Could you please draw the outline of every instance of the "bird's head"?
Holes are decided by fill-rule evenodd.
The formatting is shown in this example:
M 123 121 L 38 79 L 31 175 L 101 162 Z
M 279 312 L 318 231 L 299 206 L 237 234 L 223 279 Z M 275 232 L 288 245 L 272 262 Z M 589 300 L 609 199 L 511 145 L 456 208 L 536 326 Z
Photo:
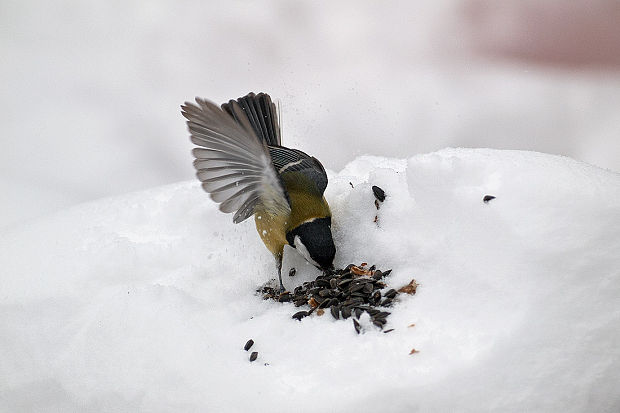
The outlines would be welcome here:
M 289 245 L 297 249 L 304 258 L 318 268 L 325 270 L 331 268 L 336 250 L 333 240 L 331 230 L 331 217 L 324 217 L 320 218 L 314 218 L 305 222 L 293 229 L 287 232 L 286 237 Z

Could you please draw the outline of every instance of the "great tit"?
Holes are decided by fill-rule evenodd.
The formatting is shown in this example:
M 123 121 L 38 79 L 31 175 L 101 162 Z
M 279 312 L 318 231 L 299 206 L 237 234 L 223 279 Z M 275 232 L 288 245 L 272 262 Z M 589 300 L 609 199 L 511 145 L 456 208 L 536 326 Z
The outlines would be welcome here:
M 275 258 L 281 291 L 284 291 L 281 274 L 284 245 L 288 244 L 294 248 L 309 262 L 321 269 L 331 269 L 336 250 L 331 233 L 331 212 L 324 195 L 328 180 L 324 167 L 317 159 L 299 150 L 287 148 L 281 145 L 281 130 L 276 107 L 268 94 L 250 94 L 219 106 L 202 98 L 196 98 L 196 104 L 186 102 L 181 106 L 183 115 L 186 119 L 192 142 L 197 146 L 192 152 L 195 158 L 194 165 L 203 188 L 225 213 L 234 213 L 233 222 L 237 224 L 254 215 L 256 228 L 263 242 Z

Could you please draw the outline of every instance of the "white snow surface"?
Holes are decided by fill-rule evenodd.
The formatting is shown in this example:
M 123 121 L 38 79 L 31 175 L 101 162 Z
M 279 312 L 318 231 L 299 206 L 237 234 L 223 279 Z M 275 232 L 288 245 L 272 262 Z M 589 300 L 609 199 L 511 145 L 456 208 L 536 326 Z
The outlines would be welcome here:
M 402 295 L 389 316 L 386 335 L 362 317 L 363 334 L 356 334 L 351 320 L 335 320 L 328 314 L 293 321 L 294 304 L 263 301 L 254 290 L 275 275 L 275 264 L 256 233 L 252 220 L 236 225 L 213 204 L 195 180 L 84 204 L 22 227 L 6 230 L 0 237 L 0 411 L 332 412 L 421 411 L 620 411 L 620 175 L 563 157 L 532 152 L 479 149 L 447 149 L 402 160 L 361 155 L 338 173 L 330 173 L 326 197 L 332 207 L 337 267 L 364 262 L 393 270 L 386 283 L 397 288 L 415 278 L 420 284 L 416 296 Z M 283 278 L 289 289 L 320 274 L 292 249 L 286 249 L 284 273 L 296 266 L 297 276 Z M 388 196 L 379 211 L 375 209 L 371 185 L 381 186 Z M 260 356 L 252 364 L 242 346 L 251 337 Z M 498 197 L 487 204 L 481 199 L 488 194 Z

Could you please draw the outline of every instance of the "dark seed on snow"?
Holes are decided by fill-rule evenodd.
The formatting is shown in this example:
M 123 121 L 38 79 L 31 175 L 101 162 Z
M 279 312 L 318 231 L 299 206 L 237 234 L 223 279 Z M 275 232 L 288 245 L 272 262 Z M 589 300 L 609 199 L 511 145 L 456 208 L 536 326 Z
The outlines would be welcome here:
M 354 309 L 355 315 L 355 316 L 358 320 L 360 318 L 363 312 L 364 311 L 360 308 L 356 308 Z
M 244 347 L 244 350 L 247 351 L 251 348 L 254 343 L 255 342 L 251 339 L 247 341 Z
M 347 306 L 343 307 L 342 306 L 341 313 L 342 317 L 345 319 L 349 318 L 351 315 L 351 311 L 352 311 L 350 307 L 345 307 Z
M 341 281 L 337 284 L 339 288 L 343 288 L 353 280 L 349 278 L 350 279 L 345 279 Z
M 318 307 L 319 308 L 325 308 L 331 305 L 331 299 L 326 299 L 320 303 Z
M 394 329 L 389 329 L 382 332 L 387 333 L 388 333 L 392 331 L 394 331 Z
M 287 292 L 280 294 L 280 296 L 278 298 L 278 302 L 288 302 L 292 300 L 291 294 L 288 292 Z
M 370 315 L 374 317 L 375 316 L 379 314 L 380 314 L 380 310 L 379 310 L 372 308 L 367 308 L 366 310 Z
M 325 289 L 318 292 L 318 294 L 322 297 L 328 297 L 330 294 L 330 290 L 327 290 Z
M 384 300 L 381 304 L 381 306 L 387 307 L 391 306 L 391 305 L 393 301 L 391 298 L 388 298 Z
M 330 311 L 333 317 L 338 320 L 339 318 L 339 309 L 336 305 L 332 305 L 330 308 Z
M 309 315 L 309 312 L 307 311 L 300 311 L 296 313 L 291 317 L 294 319 L 301 321 L 301 319 Z
M 251 363 L 257 359 L 258 353 L 259 352 L 252 352 L 249 359 Z
M 392 271 L 392 269 L 390 269 L 388 270 L 383 272 L 383 275 L 384 277 L 389 275 Z
M 361 330 L 361 326 L 360 325 L 357 321 L 358 320 L 353 319 L 353 322 L 356 333 L 359 334 Z
M 393 298 L 397 295 L 397 291 L 393 289 L 389 289 L 385 294 L 385 297 L 389 298 Z
M 380 270 L 376 270 L 373 275 L 372 277 L 376 280 L 380 280 L 384 275 Z
M 376 199 L 382 202 L 385 200 L 386 196 L 384 190 L 377 186 L 372 186 L 372 190 Z
M 485 195 L 483 199 L 483 202 L 487 203 L 493 199 L 497 198 L 496 197 L 491 195 Z
M 381 329 L 383 328 L 384 323 L 383 323 L 378 320 L 373 320 L 373 324 Z

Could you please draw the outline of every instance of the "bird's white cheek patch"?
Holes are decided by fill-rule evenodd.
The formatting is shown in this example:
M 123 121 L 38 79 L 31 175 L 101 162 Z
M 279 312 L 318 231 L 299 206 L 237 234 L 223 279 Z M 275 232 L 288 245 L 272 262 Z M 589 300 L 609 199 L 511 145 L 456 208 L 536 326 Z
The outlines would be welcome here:
M 309 252 L 305 246 L 302 242 L 299 236 L 295 236 L 294 240 L 294 244 L 299 253 L 309 262 L 315 266 L 320 268 L 320 265 L 314 261 L 311 257 Z

